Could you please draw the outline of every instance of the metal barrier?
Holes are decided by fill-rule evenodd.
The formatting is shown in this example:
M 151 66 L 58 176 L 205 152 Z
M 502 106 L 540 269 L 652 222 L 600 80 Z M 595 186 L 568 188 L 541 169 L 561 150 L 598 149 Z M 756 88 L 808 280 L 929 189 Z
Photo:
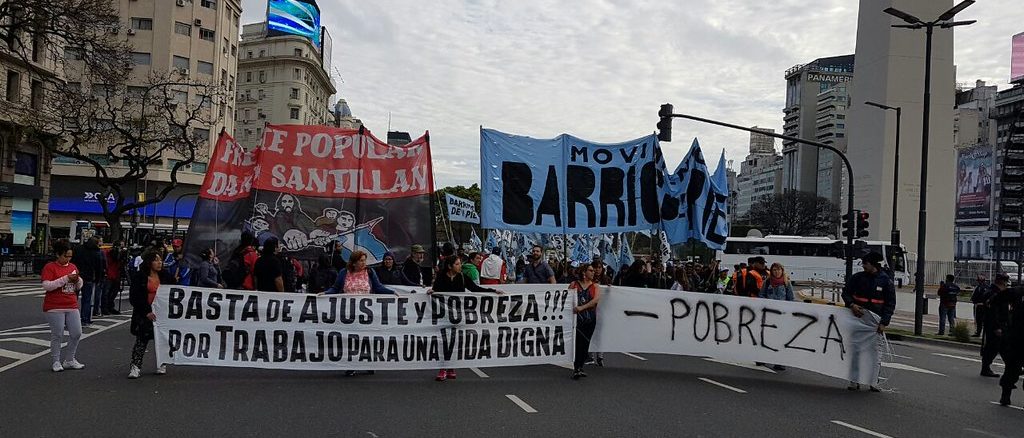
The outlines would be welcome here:
M 33 275 L 40 275 L 44 266 L 51 259 L 45 256 L 23 255 L 2 255 L 0 258 L 0 278 L 15 278 Z

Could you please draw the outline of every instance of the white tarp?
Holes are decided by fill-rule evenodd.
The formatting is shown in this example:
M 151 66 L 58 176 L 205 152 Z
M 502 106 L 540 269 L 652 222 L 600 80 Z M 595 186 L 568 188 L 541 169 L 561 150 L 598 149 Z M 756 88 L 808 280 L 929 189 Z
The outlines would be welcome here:
M 320 296 L 289 293 L 270 293 L 162 285 L 152 306 L 157 317 L 155 337 L 158 363 L 168 364 L 315 370 L 422 369 L 529 365 L 572 362 L 574 335 L 573 295 L 552 285 L 529 287 L 517 287 L 502 295 L 487 293 L 436 293 L 432 295 L 401 292 L 397 295 L 334 295 Z
M 589 350 L 596 352 L 616 352 L 653 353 L 709 357 L 722 360 L 742 362 L 761 362 L 789 366 L 867 384 L 876 384 L 878 375 L 877 316 L 867 312 L 863 318 L 856 318 L 849 309 L 832 306 L 689 292 L 618 287 L 603 288 L 598 311 L 597 328 Z

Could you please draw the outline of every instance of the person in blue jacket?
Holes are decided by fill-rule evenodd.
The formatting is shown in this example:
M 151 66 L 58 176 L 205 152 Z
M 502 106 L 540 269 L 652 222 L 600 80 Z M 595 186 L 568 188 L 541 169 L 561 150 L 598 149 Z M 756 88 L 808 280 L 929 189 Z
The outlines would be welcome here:
M 353 251 L 345 268 L 339 271 L 337 278 L 332 286 L 323 292 L 326 294 L 336 294 L 340 293 L 349 294 L 395 294 L 395 292 L 382 284 L 373 270 L 366 267 L 367 253 L 361 250 Z

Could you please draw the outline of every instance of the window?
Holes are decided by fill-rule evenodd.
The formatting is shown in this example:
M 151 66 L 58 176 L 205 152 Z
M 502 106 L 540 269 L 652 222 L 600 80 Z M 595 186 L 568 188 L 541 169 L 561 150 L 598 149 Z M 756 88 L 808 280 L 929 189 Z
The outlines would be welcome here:
M 188 58 L 177 56 L 173 56 L 173 63 L 172 61 L 173 68 L 179 71 L 185 71 L 189 70 L 190 66 L 190 59 Z
M 237 13 L 234 13 L 233 16 L 233 23 L 235 26 L 236 27 L 238 26 L 240 17 L 239 16 Z
M 212 42 L 215 41 L 215 31 L 210 29 L 200 28 L 199 35 L 200 39 Z
M 235 87 L 235 78 L 232 74 L 230 77 L 229 75 L 229 91 L 234 91 Z
M 91 153 L 87 155 L 90 159 L 101 165 L 110 165 L 111 163 L 108 155 Z
M 136 65 L 151 65 L 151 54 L 142 52 L 131 52 L 133 63 Z
M 191 166 L 191 170 L 196 173 L 203 174 L 205 174 L 207 170 L 208 164 L 209 163 L 198 162 L 194 162 Z
M 98 99 L 104 99 L 111 96 L 113 92 L 112 87 L 108 85 L 104 84 L 92 84 L 92 95 Z
M 15 154 L 15 175 L 34 177 L 38 176 L 38 155 L 17 151 Z
M 8 71 L 7 75 L 6 90 L 6 100 L 13 102 L 21 100 L 21 77 L 20 73 L 13 71 Z
M 247 51 L 247 59 L 249 59 L 253 58 L 253 52 L 251 51 Z
M 293 79 L 300 80 L 302 79 L 302 73 L 300 68 L 294 68 L 293 71 Z
M 297 88 L 293 88 L 291 89 L 290 98 L 293 99 L 299 99 L 299 91 L 301 91 Z
M 245 109 L 244 112 L 244 116 L 243 120 L 247 121 L 251 119 L 251 114 L 249 109 Z
M 192 27 L 190 24 L 179 22 L 175 22 L 174 32 L 181 35 L 187 36 L 191 36 L 191 31 Z
M 301 57 L 303 56 L 303 52 L 301 48 L 295 48 L 294 51 L 294 56 Z
M 258 137 L 262 135 L 262 128 L 256 128 L 256 133 L 257 137 Z
M 265 49 L 261 49 L 259 52 L 259 57 L 261 58 L 265 56 Z
M 845 128 L 845 124 L 843 123 L 837 123 L 836 126 L 836 128 L 840 129 Z
M 131 29 L 138 30 L 153 30 L 153 22 L 151 18 L 133 17 L 129 20 L 131 20 Z
M 32 41 L 32 60 L 35 62 L 40 62 L 46 45 L 46 41 L 44 36 L 40 34 L 36 34 Z
M 205 8 L 216 9 L 216 1 L 214 0 L 201 0 L 200 5 Z
M 258 72 L 259 78 L 259 82 L 262 83 L 266 82 L 266 75 L 265 71 L 262 71 L 262 70 Z
M 200 107 L 205 109 L 209 109 L 211 108 L 212 100 L 209 96 L 200 95 L 196 97 L 199 99 L 200 103 Z
M 128 97 L 133 100 L 140 101 L 144 99 L 147 91 L 147 87 L 143 86 L 128 86 L 127 91 Z
M 81 93 L 81 82 L 69 82 L 68 81 L 67 86 L 69 90 L 75 93 Z
M 298 120 L 300 116 L 300 112 L 298 108 L 291 108 L 290 111 L 290 118 L 293 120 Z
M 261 100 L 265 98 L 266 97 L 265 92 L 263 89 L 259 89 L 257 90 L 258 96 L 258 98 Z
M 31 84 L 31 107 L 35 109 L 42 109 L 43 105 L 44 92 L 43 81 L 33 80 Z
M 227 71 L 224 69 L 222 69 L 222 71 L 220 83 L 222 86 L 227 85 L 227 76 L 228 78 Z
M 251 90 L 246 90 L 245 93 L 245 100 L 252 100 L 251 94 Z
M 194 128 L 193 131 L 193 139 L 199 142 L 204 142 L 209 141 L 210 133 L 210 129 Z
M 212 63 L 201 61 L 197 61 L 197 69 L 198 73 L 209 75 L 213 76 L 214 70 L 214 66 Z
M 79 47 L 67 46 L 64 51 L 65 58 L 69 60 L 83 60 L 85 53 L 83 48 Z
M 233 44 L 231 46 L 230 52 L 232 57 L 236 56 L 237 54 L 237 46 Z
M 253 76 L 251 70 L 250 72 L 246 72 L 246 74 L 245 78 L 246 83 L 251 83 L 253 79 Z
M 179 90 L 177 91 L 172 91 L 173 99 L 176 103 L 180 104 L 184 104 L 188 102 L 188 92 Z

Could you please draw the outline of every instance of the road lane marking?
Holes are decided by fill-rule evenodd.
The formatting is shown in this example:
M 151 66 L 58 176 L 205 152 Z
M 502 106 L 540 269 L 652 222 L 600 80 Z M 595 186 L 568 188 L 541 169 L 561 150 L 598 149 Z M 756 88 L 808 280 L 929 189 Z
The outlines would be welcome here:
M 482 378 L 489 378 L 489 376 L 481 370 L 480 369 L 471 367 L 472 368 L 468 368 L 479 377 Z
M 624 352 L 620 354 L 622 354 L 633 358 L 642 361 L 647 361 L 647 359 L 635 354 L 630 353 L 626 352 Z
M 998 403 L 1000 402 L 996 401 L 989 401 L 989 403 L 991 403 L 997 406 L 1002 407 L 1012 407 L 1015 409 L 1020 410 L 1024 410 L 1024 407 L 1018 406 L 1014 406 L 1013 404 L 1009 404 L 1005 406 Z
M 945 377 L 946 375 L 941 373 L 900 363 L 882 362 L 880 366 L 896 369 L 917 372 L 921 373 L 934 375 L 941 376 Z
M 912 357 L 910 357 L 893 353 L 890 353 L 891 356 L 908 360 L 912 360 Z
M 0 342 L 19 342 L 31 344 L 39 346 L 48 347 L 52 346 L 50 342 L 45 340 L 35 338 L 21 337 L 11 338 L 0 339 Z
M 766 367 L 754 364 L 744 363 L 739 363 L 727 361 L 711 358 L 704 358 L 704 360 L 711 362 L 739 367 L 754 370 L 770 373 L 777 374 L 776 371 Z
M 943 357 L 956 359 L 978 363 L 982 363 L 982 360 L 979 359 L 960 356 L 940 353 L 932 353 L 932 355 Z M 1006 366 L 1000 363 L 994 362 L 991 364 L 1002 367 Z
M 564 363 L 552 363 L 550 364 L 556 366 L 571 370 L 574 370 L 574 367 L 572 365 Z
M 537 413 L 538 411 L 525 402 L 515 395 L 511 394 L 507 394 L 506 397 L 526 412 L 529 413 Z
M 990 433 L 982 430 L 971 428 L 964 428 L 965 431 L 971 432 L 986 436 L 997 438 L 1004 438 L 1003 436 Z
M 893 437 L 858 426 L 847 423 L 842 421 L 836 420 L 831 420 L 831 423 L 846 427 L 869 435 L 881 438 L 893 438 Z
M 39 328 L 44 328 L 48 327 L 48 323 L 43 323 L 39 324 L 7 329 L 3 330 L 0 330 L 0 334 L 16 331 Z
M 24 353 L 4 349 L 0 349 L 0 357 L 5 357 L 17 360 L 25 360 L 32 357 L 32 355 Z
M 743 394 L 747 393 L 747 391 L 707 378 L 701 377 L 698 379 L 704 382 L 724 388 L 735 392 Z
M 42 351 L 33 355 L 27 355 L 28 357 L 16 361 L 10 364 L 0 367 L 0 373 L 29 362 L 38 358 L 51 354 L 50 349 L 48 347 Z M 83 333 L 81 340 L 84 340 L 95 335 L 119 326 L 124 324 L 130 321 L 130 319 L 126 319 L 110 326 L 97 329 L 88 333 Z M 67 342 L 62 342 L 62 348 L 66 343 Z
M 32 331 L 10 332 L 0 333 L 0 336 L 19 336 L 23 335 L 42 334 L 49 334 L 52 332 L 49 330 L 38 330 L 36 331 Z

